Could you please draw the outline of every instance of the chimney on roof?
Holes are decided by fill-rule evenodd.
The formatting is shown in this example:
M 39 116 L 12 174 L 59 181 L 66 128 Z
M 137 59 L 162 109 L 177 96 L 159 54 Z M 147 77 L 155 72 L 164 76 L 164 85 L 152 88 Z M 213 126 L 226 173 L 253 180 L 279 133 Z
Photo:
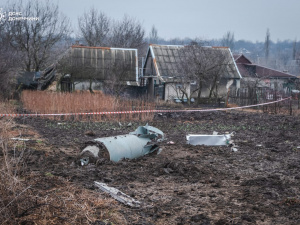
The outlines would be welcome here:
M 283 70 L 284 73 L 288 73 L 290 71 L 286 70 Z

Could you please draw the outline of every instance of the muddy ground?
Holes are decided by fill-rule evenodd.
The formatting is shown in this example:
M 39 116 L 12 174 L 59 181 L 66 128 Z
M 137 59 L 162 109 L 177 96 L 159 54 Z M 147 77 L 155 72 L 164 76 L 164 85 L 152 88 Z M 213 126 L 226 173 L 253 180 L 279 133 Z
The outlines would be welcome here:
M 127 127 L 125 122 L 121 127 L 118 123 L 102 122 L 76 122 L 56 121 L 39 118 L 24 118 L 16 120 L 20 127 L 29 126 L 39 134 L 39 138 L 29 134 L 22 137 L 34 140 L 26 143 L 27 150 L 30 154 L 27 160 L 27 172 L 37 172 L 43 174 L 51 174 L 57 177 L 63 177 L 83 188 L 98 191 L 93 184 L 94 181 L 104 182 L 111 186 L 116 188 L 142 202 L 142 207 L 135 209 L 120 204 L 120 212 L 129 224 L 300 224 L 300 138 L 300 117 L 231 111 L 231 112 L 193 113 L 172 113 L 157 114 L 154 120 L 148 124 L 158 128 L 165 133 L 167 139 L 160 144 L 162 151 L 159 155 L 154 154 L 133 160 L 123 160 L 117 164 L 103 159 L 98 165 L 91 164 L 82 167 L 75 163 L 77 157 L 84 142 L 100 137 L 125 134 L 146 123 L 132 122 L 132 127 Z M 232 152 L 230 147 L 224 146 L 209 147 L 205 146 L 191 146 L 186 144 L 185 135 L 189 133 L 198 134 L 212 134 L 213 130 L 220 133 L 231 132 L 237 132 L 232 138 L 237 147 L 238 152 Z M 47 182 L 39 184 L 42 190 L 52 185 L 47 178 Z M 167 144 L 171 140 L 176 144 Z

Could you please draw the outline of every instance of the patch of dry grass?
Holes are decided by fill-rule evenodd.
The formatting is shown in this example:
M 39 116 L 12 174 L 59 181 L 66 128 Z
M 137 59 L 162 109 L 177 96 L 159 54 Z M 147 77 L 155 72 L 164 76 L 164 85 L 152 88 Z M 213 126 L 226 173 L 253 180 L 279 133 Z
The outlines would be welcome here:
M 69 182 L 62 178 L 53 176 L 49 173 L 44 176 L 33 175 L 27 179 L 27 183 L 31 184 L 30 189 L 28 192 L 27 197 L 31 197 L 33 201 L 31 207 L 27 207 L 16 220 L 19 223 L 30 222 L 34 224 L 93 224 L 97 222 L 111 222 L 114 224 L 126 224 L 126 220 L 118 211 L 119 207 L 113 199 L 104 199 L 99 193 L 82 188 L 79 187 Z
M 1 101 L 0 99 L 0 114 L 6 114 L 15 113 L 16 106 L 16 102 L 15 100 L 5 101 Z
M 155 108 L 153 103 L 142 100 L 137 100 L 115 99 L 114 97 L 106 95 L 101 92 L 92 93 L 86 92 L 63 93 L 39 91 L 23 91 L 21 99 L 25 109 L 33 113 L 73 113 L 107 112 L 141 110 L 150 110 Z M 124 114 L 102 115 L 87 115 L 63 116 L 64 119 L 73 118 L 77 120 L 91 119 L 96 121 L 109 120 L 114 120 L 118 121 L 127 120 L 135 120 L 148 121 L 153 119 L 153 113 L 142 113 L 136 114 Z M 55 117 L 61 119 L 62 117 Z

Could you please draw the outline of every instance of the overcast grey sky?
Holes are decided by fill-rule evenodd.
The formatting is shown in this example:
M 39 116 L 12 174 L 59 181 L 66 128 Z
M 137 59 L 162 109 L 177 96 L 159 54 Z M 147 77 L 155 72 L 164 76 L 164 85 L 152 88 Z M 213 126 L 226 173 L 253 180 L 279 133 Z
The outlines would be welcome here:
M 187 37 L 194 38 L 198 37 L 207 39 L 220 38 L 228 31 L 234 32 L 236 41 L 240 39 L 255 41 L 264 41 L 267 28 L 270 28 L 271 40 L 275 41 L 289 39 L 294 40 L 295 38 L 300 39 L 300 27 L 299 23 L 300 19 L 300 0 L 153 0 L 149 1 L 133 0 L 53 0 L 53 2 L 58 2 L 61 11 L 67 15 L 72 21 L 74 27 L 77 27 L 77 17 L 83 14 L 85 10 L 88 11 L 92 6 L 105 13 L 112 18 L 119 19 L 126 14 L 135 18 L 141 22 L 145 28 L 147 36 L 153 24 L 157 28 L 159 36 L 168 39 L 177 37 L 182 38 Z M 7 2 L 3 0 L 0 0 L 0 2 Z

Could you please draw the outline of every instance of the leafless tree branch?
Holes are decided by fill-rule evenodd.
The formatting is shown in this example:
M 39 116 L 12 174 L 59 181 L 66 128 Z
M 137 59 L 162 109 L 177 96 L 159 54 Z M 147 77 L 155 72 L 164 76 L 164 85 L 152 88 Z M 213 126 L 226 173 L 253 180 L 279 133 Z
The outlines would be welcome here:
M 132 72 L 131 69 L 132 69 L 131 62 L 116 59 L 111 61 L 108 65 L 106 72 L 106 80 L 104 80 L 105 91 L 113 95 L 118 99 L 119 99 L 121 95 L 124 91 L 127 85 L 126 82 L 131 79 L 130 78 Z
M 200 103 L 201 94 L 204 87 L 210 88 L 209 98 L 218 95 L 218 85 L 225 68 L 228 64 L 228 60 L 226 56 L 223 52 L 218 49 L 208 47 L 204 47 L 200 45 L 195 42 L 191 43 L 193 44 L 183 47 L 179 52 L 179 68 L 180 74 L 178 77 L 181 83 L 187 83 L 196 82 L 196 87 L 190 91 L 190 95 L 188 97 L 188 92 L 182 88 L 181 90 L 189 101 L 193 93 L 197 92 L 197 103 Z
M 50 57 L 52 48 L 68 34 L 70 30 L 70 24 L 68 19 L 59 12 L 58 6 L 51 3 L 49 0 L 44 2 L 36 1 L 24 3 L 20 1 L 17 3 L 13 3 L 7 6 L 8 11 L 13 12 L 22 12 L 22 17 L 29 17 L 38 18 L 38 20 L 23 20 L 5 21 L 4 28 L 4 32 L 10 37 L 10 44 L 14 49 L 22 54 L 22 59 L 23 67 L 28 71 L 38 71 L 47 64 Z
M 102 12 L 98 12 L 95 8 L 91 8 L 88 12 L 85 12 L 82 16 L 78 18 L 78 23 L 81 35 L 82 35 L 83 39 L 87 42 L 88 46 L 106 46 L 108 41 L 108 38 L 111 27 L 111 20 Z

